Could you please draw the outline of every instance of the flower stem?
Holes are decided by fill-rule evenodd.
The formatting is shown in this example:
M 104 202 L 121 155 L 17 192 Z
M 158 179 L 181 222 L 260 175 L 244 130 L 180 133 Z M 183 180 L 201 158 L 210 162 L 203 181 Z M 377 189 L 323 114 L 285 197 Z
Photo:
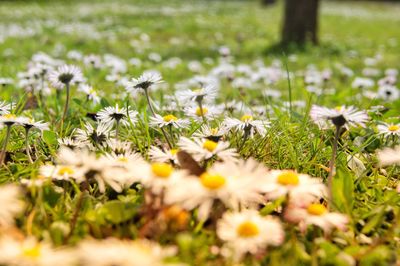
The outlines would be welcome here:
M 151 112 L 153 116 L 155 116 L 155 112 L 151 103 L 150 95 L 149 94 L 148 89 L 144 89 L 145 94 L 146 98 L 147 101 Z M 161 130 L 165 139 L 166 139 L 166 141 L 170 149 L 172 149 L 173 148 L 171 143 L 168 137 L 166 132 L 163 127 L 160 127 Z
M 336 126 L 335 136 L 333 145 L 332 154 L 329 165 L 328 185 L 329 193 L 329 202 L 331 203 L 333 199 L 332 185 L 333 181 L 333 177 L 335 174 L 335 168 L 334 170 L 335 161 L 337 153 L 338 143 L 340 135 L 341 126 Z
M 6 137 L 3 144 L 2 150 L 0 156 L 0 165 L 3 165 L 5 159 L 6 153 L 7 145 L 9 141 L 11 133 L 11 129 L 12 125 L 7 125 L 7 128 Z
M 200 100 L 197 100 L 198 106 L 199 104 L 200 113 L 202 117 L 203 122 L 206 123 L 206 120 L 204 114 L 202 103 L 202 99 L 198 99 Z
M 67 115 L 69 106 L 70 96 L 70 87 L 69 83 L 65 83 L 66 91 L 66 99 L 64 107 L 64 110 L 61 122 L 61 127 L 60 127 L 62 131 L 63 127 L 64 121 Z
M 31 163 L 32 165 L 33 161 L 30 153 L 29 138 L 29 134 L 30 128 L 26 128 L 25 131 L 25 138 L 26 152 L 28 159 L 29 163 Z
M 118 119 L 116 119 L 116 126 L 115 137 L 117 141 L 119 138 L 119 128 L 120 120 Z

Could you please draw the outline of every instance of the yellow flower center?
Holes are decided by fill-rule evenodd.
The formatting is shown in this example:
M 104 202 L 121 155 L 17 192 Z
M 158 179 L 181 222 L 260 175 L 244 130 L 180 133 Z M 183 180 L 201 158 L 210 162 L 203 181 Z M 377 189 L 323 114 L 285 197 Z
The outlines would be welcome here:
M 260 232 L 258 227 L 254 222 L 250 221 L 246 221 L 242 223 L 241 223 L 237 229 L 237 234 L 241 237 L 246 238 L 253 237 L 259 234 L 259 232 Z
M 16 115 L 12 114 L 7 114 L 3 115 L 4 118 L 9 119 L 15 119 L 16 117 Z
M 71 167 L 65 166 L 61 167 L 60 168 L 58 171 L 58 174 L 61 175 L 69 175 L 74 174 L 74 170 Z
M 320 204 L 315 203 L 308 206 L 307 211 L 309 214 L 316 215 L 318 216 L 324 214 L 327 210 L 325 206 L 321 204 Z
M 173 171 L 173 167 L 169 164 L 165 163 L 154 163 L 152 164 L 151 165 L 151 169 L 154 175 L 161 178 L 167 178 L 171 175 Z
M 126 157 L 118 157 L 118 159 L 116 159 L 120 162 L 127 163 L 128 162 L 128 158 Z
M 279 184 L 287 186 L 288 185 L 298 185 L 299 181 L 299 175 L 296 173 L 292 171 L 286 171 L 278 175 L 277 180 L 277 181 Z
M 208 108 L 202 107 L 204 108 L 197 107 L 195 112 L 197 116 L 199 116 L 206 115 L 208 112 Z
M 41 248 L 39 244 L 34 245 L 36 246 L 30 247 L 23 247 L 22 250 L 22 256 L 32 258 L 38 258 L 41 254 Z
M 175 155 L 176 155 L 179 150 L 180 149 L 171 149 L 170 152 L 170 154 L 174 156 Z
M 392 125 L 388 127 L 388 130 L 394 132 L 394 131 L 398 131 L 400 128 L 400 127 L 396 125 Z
M 337 111 L 341 111 L 342 107 L 340 106 L 336 106 L 334 109 Z
M 243 122 L 252 121 L 254 119 L 253 116 L 249 115 L 244 115 L 241 117 L 241 121 Z
M 212 175 L 207 173 L 203 173 L 200 177 L 201 184 L 205 187 L 209 189 L 214 190 L 221 188 L 226 182 L 225 176 L 224 178 L 223 176 L 216 174 L 217 175 Z
M 177 121 L 178 119 L 177 117 L 171 114 L 167 115 L 166 114 L 163 118 L 164 121 L 166 122 Z
M 201 87 L 200 89 L 197 89 L 191 90 L 196 93 L 201 93 L 203 90 Z
M 216 148 L 218 145 L 218 143 L 211 140 L 206 140 L 203 144 L 203 148 L 209 151 L 209 152 L 213 152 Z

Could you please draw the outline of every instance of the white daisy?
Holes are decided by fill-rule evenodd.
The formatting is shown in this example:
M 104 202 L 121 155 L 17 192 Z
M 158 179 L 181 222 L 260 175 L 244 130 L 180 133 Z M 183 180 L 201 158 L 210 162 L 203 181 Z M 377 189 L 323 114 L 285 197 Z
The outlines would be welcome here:
M 155 114 L 155 116 L 150 117 L 150 126 L 157 128 L 162 127 L 171 126 L 175 128 L 187 128 L 190 122 L 186 119 L 182 119 L 177 117 L 172 114 L 169 114 L 162 116 L 158 114 Z
M 193 133 L 193 137 L 200 138 L 205 138 L 216 142 L 222 139 L 225 134 L 227 133 L 227 129 L 224 127 L 218 126 L 220 127 L 212 127 L 207 124 L 204 124 L 199 130 Z
M 228 142 L 220 141 L 215 142 L 215 141 L 208 139 L 203 139 L 197 138 L 193 140 L 193 141 L 185 137 L 181 137 L 179 140 L 178 145 L 181 149 L 186 151 L 192 155 L 198 161 L 208 160 L 212 158 L 216 158 L 225 161 L 235 161 L 239 157 L 234 148 L 229 148 L 230 144 Z
M 0 264 L 11 266 L 51 266 L 55 265 L 64 266 L 70 266 L 75 264 L 76 260 L 73 253 L 69 250 L 63 249 L 55 249 L 51 247 L 51 245 L 45 242 L 40 242 L 32 237 L 22 240 L 17 240 L 8 236 L 0 237 Z
M 91 101 L 96 104 L 100 102 L 100 96 L 99 96 L 97 91 L 91 86 L 87 84 L 80 84 L 78 88 L 79 91 L 85 94 L 88 101 Z
M 192 105 L 183 109 L 186 115 L 190 117 L 199 122 L 203 120 L 203 117 L 208 120 L 212 120 L 218 117 L 222 112 L 223 111 L 221 107 L 217 106 L 207 105 L 209 104 L 203 104 L 201 108 L 200 107 L 196 105 Z
M 9 114 L 12 108 L 12 104 L 8 103 L 4 101 L 0 101 L 0 113 L 1 117 L 3 115 Z
M 14 218 L 24 210 L 24 201 L 20 198 L 22 198 L 22 194 L 20 188 L 13 184 L 9 184 L 0 186 L 0 202 L 2 202 L 2 206 L 0 209 L 0 227 L 6 227 L 14 224 Z
M 390 124 L 384 123 L 377 126 L 378 130 L 378 134 L 381 134 L 387 137 L 390 136 L 400 136 L 400 124 Z
M 285 238 L 285 234 L 282 226 L 278 219 L 270 217 L 263 217 L 255 210 L 244 210 L 240 212 L 226 212 L 218 222 L 217 225 L 217 234 L 220 239 L 224 241 L 227 247 L 232 250 L 232 254 L 236 260 L 241 258 L 247 253 L 255 254 L 270 245 L 274 246 L 278 246 L 282 244 Z
M 295 171 L 289 170 L 271 170 L 265 177 L 260 185 L 261 190 L 266 193 L 267 199 L 275 199 L 288 194 L 292 195 L 301 194 L 309 194 L 317 197 L 321 197 L 326 193 L 326 189 L 321 179 L 319 178 L 313 178 L 308 175 L 296 173 Z
M 79 67 L 72 65 L 63 65 L 59 67 L 58 66 L 57 70 L 52 71 L 49 75 L 49 80 L 53 86 L 57 89 L 62 89 L 64 88 L 66 84 L 76 84 L 82 82 L 84 78 L 82 73 Z
M 43 177 L 52 179 L 58 181 L 62 180 L 69 181 L 72 179 L 76 181 L 78 183 L 80 183 L 84 181 L 84 175 L 85 173 L 83 172 L 78 168 L 72 165 L 55 165 L 47 164 L 41 166 L 39 171 L 39 175 Z
M 177 157 L 178 149 L 165 149 L 163 150 L 155 146 L 151 146 L 149 152 L 149 156 L 151 161 L 156 162 L 171 163 L 175 165 L 178 165 L 179 163 Z
M 265 120 L 255 120 L 252 115 L 247 114 L 242 116 L 240 120 L 235 118 L 226 118 L 223 123 L 227 130 L 231 130 L 232 129 L 236 131 L 238 131 L 242 134 L 246 135 L 251 138 L 253 138 L 256 133 L 263 137 L 264 136 L 265 136 L 267 132 L 267 128 L 270 126 L 270 122 Z
M 156 266 L 169 265 L 163 262 L 164 258 L 174 255 L 176 251 L 174 248 L 163 248 L 156 243 L 145 240 L 120 240 L 112 238 L 107 238 L 109 239 L 101 240 L 87 239 L 80 242 L 77 251 L 77 256 L 82 266 L 107 266 L 111 265 L 126 266 Z
M 400 97 L 400 91 L 397 87 L 390 85 L 383 85 L 385 86 L 380 86 L 378 90 L 377 95 L 380 99 L 382 99 L 386 101 L 395 101 L 399 99 Z
M 168 187 L 166 191 L 165 200 L 167 204 L 177 204 L 188 210 L 192 210 L 198 207 L 198 217 L 201 221 L 207 219 L 215 201 L 221 201 L 225 206 L 234 210 L 238 210 L 240 206 L 247 206 L 252 204 L 256 204 L 263 201 L 259 189 L 259 182 L 266 173 L 266 168 L 251 159 L 246 161 L 240 161 L 236 163 L 229 161 L 215 164 L 208 170 L 199 177 L 187 177 L 179 181 Z
M 132 90 L 141 89 L 146 90 L 153 85 L 158 84 L 163 82 L 161 75 L 157 73 L 153 72 L 145 72 L 138 78 L 132 78 L 131 82 L 128 83 L 126 88 L 130 93 Z
M 86 128 L 82 129 L 77 129 L 75 132 L 75 139 L 81 142 L 86 143 L 92 148 L 98 147 L 100 146 L 104 146 L 112 134 L 113 136 L 112 128 L 112 124 L 106 123 L 100 123 L 102 122 L 98 123 L 96 128 L 95 128 L 89 123 L 87 123 L 83 126 Z
M 392 165 L 397 164 L 395 165 L 400 165 L 400 145 L 392 149 L 393 148 L 384 148 L 383 150 L 379 150 L 377 153 L 378 158 L 381 165 L 383 166 Z
M 64 137 L 66 138 L 58 139 L 57 141 L 60 146 L 65 146 L 65 147 L 73 149 L 74 148 L 81 148 L 85 147 L 87 143 L 81 141 L 76 139 L 77 138 L 69 137 Z
M 305 204 L 302 200 L 300 205 L 296 198 L 291 198 L 291 201 L 288 206 L 285 210 L 284 217 L 287 221 L 294 223 L 299 223 L 300 228 L 303 232 L 306 230 L 308 225 L 315 225 L 323 229 L 325 233 L 330 233 L 332 229 L 336 228 L 342 231 L 346 230 L 349 220 L 347 216 L 341 213 L 329 212 L 323 204 L 311 202 Z
M 28 130 L 33 129 L 37 129 L 41 131 L 48 130 L 49 130 L 49 124 L 46 122 L 38 121 L 34 121 L 33 119 L 26 117 L 20 117 L 20 122 L 19 122 L 24 128 Z
M 97 113 L 97 117 L 102 123 L 114 125 L 114 122 L 121 123 L 122 125 L 129 126 L 131 122 L 133 124 L 137 123 L 137 118 L 138 112 L 131 110 L 130 107 L 122 107 L 121 109 L 117 103 L 115 107 L 110 106 L 105 108 L 101 110 Z
M 213 101 L 216 97 L 218 93 L 218 91 L 215 86 L 209 85 L 208 86 L 198 89 L 190 90 L 192 89 L 181 90 L 177 92 L 176 91 L 176 96 L 179 101 L 183 104 L 187 103 L 188 102 L 207 102 L 209 103 Z
M 6 125 L 7 126 L 11 126 L 15 124 L 21 124 L 19 123 L 26 121 L 21 117 L 17 116 L 13 114 L 6 114 L 1 116 L 0 117 L 0 124 Z
M 331 120 L 334 125 L 339 126 L 343 126 L 343 125 L 347 128 L 351 126 L 354 127 L 358 126 L 365 127 L 365 123 L 370 119 L 365 111 L 360 111 L 356 108 L 352 106 L 347 107 L 345 106 L 341 106 L 334 109 L 313 105 L 310 112 L 310 115 L 312 119 L 320 128 L 324 129 L 329 128 L 328 120 Z

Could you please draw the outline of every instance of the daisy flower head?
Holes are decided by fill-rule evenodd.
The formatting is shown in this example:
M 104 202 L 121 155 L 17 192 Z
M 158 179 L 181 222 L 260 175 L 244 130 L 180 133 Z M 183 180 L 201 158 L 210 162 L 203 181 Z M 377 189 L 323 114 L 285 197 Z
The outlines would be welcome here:
M 14 114 L 5 114 L 1 116 L 0 117 L 0 124 L 2 124 L 6 126 L 11 126 L 15 124 L 21 124 L 24 120 L 23 118 L 18 116 Z
M 113 133 L 112 130 L 112 124 L 108 123 L 101 122 L 97 124 L 97 127 L 93 127 L 89 122 L 84 125 L 84 129 L 77 129 L 75 132 L 75 139 L 83 143 L 87 143 L 87 145 L 93 149 L 93 148 L 106 145 L 107 141 Z
M 238 210 L 240 206 L 244 207 L 257 204 L 263 201 L 259 188 L 259 182 L 265 174 L 266 170 L 263 166 L 252 160 L 234 162 L 230 161 L 220 163 L 216 163 L 199 177 L 195 176 L 189 176 L 175 183 L 166 190 L 165 200 L 167 204 L 177 204 L 187 210 L 192 210 L 198 207 L 198 220 L 204 220 L 208 218 L 213 206 L 216 201 L 223 203 L 226 208 Z
M 400 97 L 400 91 L 397 87 L 390 85 L 383 85 L 385 86 L 380 86 L 377 93 L 378 98 L 382 99 L 389 102 L 395 101 L 399 99 Z
M 246 114 L 242 116 L 240 120 L 236 118 L 226 118 L 223 123 L 226 129 L 228 130 L 232 130 L 239 131 L 240 133 L 245 135 L 251 138 L 253 138 L 256 133 L 263 137 L 264 136 L 265 136 L 267 132 L 267 128 L 270 127 L 270 122 L 265 120 L 256 120 L 253 116 L 249 114 Z
M 146 90 L 152 86 L 163 82 L 162 77 L 158 72 L 148 71 L 142 74 L 139 78 L 132 78 L 131 82 L 128 83 L 127 89 L 130 93 L 132 90 L 141 89 Z
M 162 116 L 158 114 L 153 115 L 155 116 L 150 117 L 150 126 L 151 126 L 155 128 L 170 126 L 178 129 L 181 128 L 187 128 L 189 124 L 189 122 L 187 119 L 183 119 L 179 118 L 172 114 L 169 114 Z
M 51 265 L 67 266 L 74 265 L 76 261 L 75 260 L 72 252 L 65 249 L 54 249 L 48 242 L 40 242 L 32 237 L 21 240 L 15 239 L 9 236 L 0 237 L 0 265 L 17 266 L 34 266 L 38 265 L 43 266 L 53 266 Z
M 200 138 L 204 138 L 217 142 L 223 138 L 223 137 L 227 132 L 226 128 L 220 126 L 214 127 L 209 126 L 208 124 L 204 124 L 200 129 L 193 134 L 193 137 Z
M 49 80 L 53 86 L 57 89 L 62 89 L 68 84 L 76 84 L 81 82 L 84 80 L 83 75 L 79 67 L 72 65 L 62 65 L 55 70 L 50 73 L 49 76 Z
M 203 117 L 208 120 L 212 120 L 218 117 L 223 111 L 222 107 L 205 104 L 202 104 L 202 107 L 201 107 L 197 105 L 192 105 L 185 108 L 184 109 L 185 114 L 190 117 L 197 121 L 202 121 Z
M 39 172 L 39 176 L 57 181 L 63 180 L 68 181 L 74 180 L 78 183 L 80 183 L 84 181 L 84 172 L 83 172 L 78 168 L 72 165 L 65 165 L 61 164 L 57 165 L 46 164 L 41 166 Z
M 20 188 L 16 185 L 10 184 L 0 186 L 0 200 L 2 203 L 2 208 L 0 208 L 0 227 L 6 227 L 10 226 L 14 224 L 14 218 L 24 210 L 24 203 L 21 198 L 22 198 L 22 194 Z
M 400 145 L 393 148 L 385 148 L 377 152 L 378 159 L 380 163 L 381 166 L 394 165 L 400 165 Z
M 38 121 L 34 121 L 33 119 L 26 117 L 20 117 L 20 123 L 24 128 L 28 130 L 33 129 L 37 129 L 41 131 L 48 130 L 49 130 L 49 124 L 46 122 Z
M 66 137 L 64 138 L 58 139 L 57 141 L 60 146 L 63 147 L 63 146 L 71 149 L 78 148 L 83 148 L 88 144 L 85 142 L 83 142 L 73 137 Z
M 207 102 L 211 102 L 216 98 L 218 91 L 215 86 L 211 85 L 207 85 L 209 86 L 201 87 L 200 89 L 196 89 L 190 90 L 192 89 L 181 90 L 177 92 L 176 93 L 177 98 L 181 103 L 196 102 L 202 102 L 200 103 Z
M 151 146 L 149 152 L 149 156 L 151 161 L 155 162 L 170 163 L 175 165 L 179 165 L 179 162 L 177 156 L 179 149 L 163 149 L 163 150 L 155 146 Z
M 393 136 L 400 136 L 400 124 L 390 124 L 384 123 L 377 126 L 378 130 L 378 134 L 383 135 L 386 137 Z
M 133 150 L 132 143 L 126 141 L 122 141 L 117 139 L 111 139 L 107 140 L 107 145 L 108 149 L 110 149 L 113 154 L 118 155 L 122 155 L 129 154 L 134 151 Z
M 247 253 L 255 254 L 269 246 L 278 246 L 282 244 L 285 238 L 285 234 L 282 226 L 278 219 L 271 217 L 263 217 L 255 210 L 244 210 L 240 212 L 226 212 L 218 222 L 217 225 L 217 236 L 226 243 L 225 245 L 231 250 L 232 254 L 236 260 L 240 259 Z
M 109 239 L 101 240 L 87 239 L 82 241 L 78 246 L 77 255 L 82 266 L 93 266 L 91 265 L 102 266 L 116 265 L 123 266 L 156 266 L 169 265 L 163 261 L 166 258 L 174 255 L 176 252 L 175 248 L 162 247 L 157 243 L 146 240 L 121 240 L 113 238 L 107 238 Z
M 186 171 L 178 170 L 174 169 L 172 165 L 168 163 L 160 162 L 146 163 L 136 164 L 135 171 L 141 183 L 146 187 L 150 189 L 153 193 L 158 195 L 163 192 L 163 190 L 168 188 L 174 184 L 180 182 L 187 175 Z
M 260 187 L 263 192 L 266 193 L 266 197 L 269 199 L 275 199 L 288 194 L 292 195 L 301 194 L 308 194 L 312 197 L 321 197 L 326 194 L 326 189 L 321 179 L 317 178 L 312 178 L 311 176 L 304 174 L 300 174 L 294 171 L 290 170 L 270 170 L 265 177 Z
M 137 123 L 137 118 L 138 112 L 131 110 L 130 107 L 122 107 L 121 109 L 117 103 L 115 107 L 110 106 L 103 109 L 98 112 L 97 115 L 98 120 L 102 122 L 102 123 L 109 124 L 112 126 L 115 122 L 120 123 L 125 126 L 129 126 L 131 122 L 133 124 Z
M 192 155 L 198 161 L 208 160 L 212 158 L 216 158 L 225 161 L 233 161 L 237 160 L 238 155 L 234 148 L 229 148 L 230 144 L 228 142 L 220 141 L 214 141 L 209 139 L 203 138 L 195 138 L 193 141 L 185 137 L 181 137 L 179 140 L 178 145 L 181 149 L 186 151 Z
M 291 198 L 291 202 L 289 202 L 288 206 L 285 210 L 284 217 L 287 221 L 294 223 L 298 223 L 302 231 L 305 231 L 309 225 L 314 225 L 321 228 L 327 234 L 331 232 L 335 228 L 342 231 L 346 230 L 349 220 L 347 216 L 343 214 L 334 212 L 329 212 L 325 205 L 311 201 L 312 202 L 305 203 L 305 201 L 300 201 L 300 204 L 295 197 Z
M 370 119 L 365 111 L 360 111 L 353 106 L 345 107 L 347 106 L 340 106 L 334 109 L 329 108 L 315 105 L 313 105 L 310 112 L 310 115 L 315 124 L 317 124 L 321 129 L 325 129 L 329 128 L 328 120 L 330 120 L 334 125 L 338 127 L 345 126 L 346 128 L 359 126 L 363 127 L 367 126 L 365 124 Z
M 91 86 L 87 84 L 80 84 L 78 88 L 78 90 L 86 95 L 86 99 L 89 101 L 91 101 L 96 104 L 100 102 L 100 96 L 99 96 L 97 91 Z

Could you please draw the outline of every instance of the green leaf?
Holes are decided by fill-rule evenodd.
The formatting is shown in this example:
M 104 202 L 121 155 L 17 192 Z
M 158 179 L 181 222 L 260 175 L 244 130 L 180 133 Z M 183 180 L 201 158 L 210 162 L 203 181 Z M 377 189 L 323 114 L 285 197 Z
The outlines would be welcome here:
M 57 134 L 55 132 L 51 131 L 44 131 L 43 134 L 43 139 L 47 145 L 52 146 L 56 146 L 58 144 L 57 139 Z
M 105 216 L 104 216 L 106 220 L 112 223 L 116 224 L 124 222 L 130 219 L 136 214 L 137 210 L 137 205 L 134 203 L 128 202 L 124 202 L 113 200 L 115 201 L 110 201 L 104 204 L 101 208 L 104 213 Z
M 353 178 L 351 174 L 342 169 L 338 169 L 332 183 L 332 188 L 333 204 L 339 211 L 344 212 L 351 214 L 353 208 L 354 192 L 354 183 Z

